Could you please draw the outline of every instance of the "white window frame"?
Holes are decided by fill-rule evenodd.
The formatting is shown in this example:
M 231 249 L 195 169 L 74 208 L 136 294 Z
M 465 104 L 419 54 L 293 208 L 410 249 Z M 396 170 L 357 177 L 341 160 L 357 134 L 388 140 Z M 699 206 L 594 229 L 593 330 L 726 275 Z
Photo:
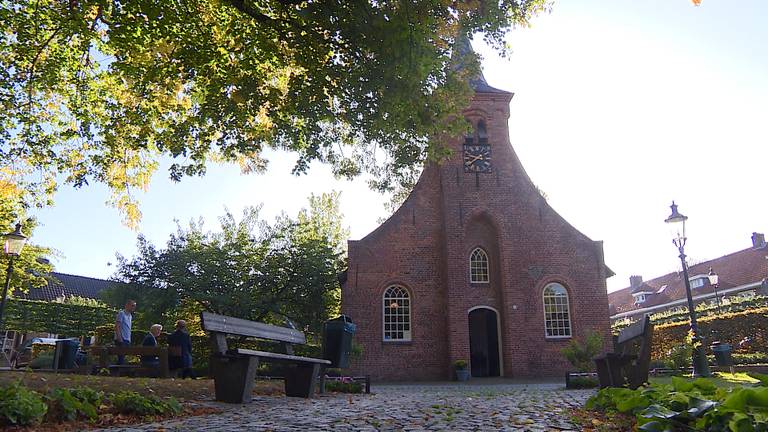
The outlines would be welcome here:
M 706 285 L 705 278 L 701 277 L 691 278 L 690 283 L 691 289 L 694 289 L 703 287 Z
M 470 283 L 486 284 L 490 284 L 490 261 L 487 253 L 482 247 L 476 247 L 471 253 L 469 259 L 469 271 Z M 476 274 L 473 271 L 476 267 L 481 274 L 483 261 L 485 265 L 485 280 L 479 279 L 475 279 Z M 483 258 L 476 261 L 476 256 Z M 475 265 L 477 262 L 477 267 Z
M 412 339 L 412 329 L 413 327 L 411 309 L 412 311 L 412 298 L 408 289 L 401 285 L 395 284 L 387 287 L 382 296 L 382 340 L 385 342 L 410 342 Z M 403 328 L 401 330 L 403 334 L 402 338 L 391 338 L 391 332 L 397 333 L 399 329 L 392 330 L 392 325 L 397 326 L 402 323 Z M 398 302 L 398 308 L 390 308 L 391 302 Z M 389 295 L 396 292 L 399 296 Z M 397 320 L 399 317 L 403 317 L 402 321 Z M 396 309 L 395 314 L 390 309 Z M 397 313 L 404 310 L 404 313 Z M 396 321 L 392 321 L 393 316 Z M 390 320 L 386 320 L 389 316 Z
M 547 283 L 542 292 L 544 327 L 544 334 L 546 339 L 567 339 L 572 337 L 573 332 L 571 318 L 569 294 L 567 288 L 562 284 L 557 282 Z M 547 304 L 547 297 L 556 298 L 560 297 L 557 294 L 548 296 L 546 291 L 551 287 L 555 288 L 557 287 L 561 288 L 565 295 L 565 310 L 567 314 L 567 321 L 563 320 L 550 319 L 550 321 L 556 321 L 567 322 L 567 335 L 549 335 L 547 328 L 548 319 Z M 562 311 L 558 311 L 557 308 L 563 305 L 554 304 L 555 310 L 554 314 L 562 314 Z M 565 327 L 557 327 L 561 329 Z

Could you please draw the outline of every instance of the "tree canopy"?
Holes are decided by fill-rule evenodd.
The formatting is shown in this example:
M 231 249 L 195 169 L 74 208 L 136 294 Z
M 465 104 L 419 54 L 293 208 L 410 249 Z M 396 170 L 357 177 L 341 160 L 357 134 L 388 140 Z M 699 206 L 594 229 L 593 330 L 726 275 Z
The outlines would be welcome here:
M 103 296 L 107 302 L 119 307 L 129 298 L 136 299 L 143 326 L 156 322 L 171 323 L 175 319 L 184 318 L 194 322 L 198 312 L 202 310 L 259 321 L 282 323 L 286 317 L 313 333 L 319 333 L 322 322 L 340 310 L 340 288 L 337 276 L 344 266 L 343 249 L 348 233 L 342 228 L 338 205 L 338 193 L 310 197 L 309 209 L 302 210 L 295 219 L 283 216 L 271 224 L 261 219 L 257 208 L 247 208 L 239 222 L 230 212 L 220 218 L 220 231 L 204 232 L 202 222 L 191 223 L 188 228 L 179 227 L 163 248 L 157 248 L 140 236 L 137 255 L 131 259 L 121 258 L 115 279 L 129 284 L 110 289 Z
M 355 0 L 338 2 L 301 0 L 19 0 L 0 3 L 0 160 L 20 174 L 14 181 L 29 193 L 23 198 L 29 203 L 43 203 L 61 180 L 79 187 L 93 181 L 106 183 L 113 192 L 111 201 L 133 225 L 141 216 L 133 191 L 146 188 L 161 159 L 171 159 L 170 178 L 202 174 L 210 161 L 238 162 L 244 172 L 263 170 L 267 161 L 263 159 L 264 148 L 290 149 L 296 156 L 295 172 L 304 172 L 314 159 L 330 164 L 337 175 L 352 177 L 368 171 L 378 189 L 387 189 L 411 177 L 422 161 L 447 154 L 436 137 L 465 127 L 458 114 L 471 97 L 467 78 L 477 72 L 478 62 L 471 52 L 458 68 L 452 56 L 457 39 L 482 32 L 486 41 L 503 53 L 505 33 L 514 26 L 527 24 L 531 16 L 546 7 L 546 0 L 478 1 Z

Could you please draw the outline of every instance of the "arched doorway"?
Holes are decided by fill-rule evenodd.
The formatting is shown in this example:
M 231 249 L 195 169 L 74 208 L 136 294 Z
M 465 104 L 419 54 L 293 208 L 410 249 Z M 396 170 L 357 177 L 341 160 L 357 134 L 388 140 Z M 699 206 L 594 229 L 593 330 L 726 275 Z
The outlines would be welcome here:
M 485 307 L 479 307 L 469 311 L 469 317 L 470 355 L 471 373 L 473 377 L 480 377 L 499 376 L 501 367 L 500 362 L 500 354 L 498 324 L 498 313 L 492 309 Z

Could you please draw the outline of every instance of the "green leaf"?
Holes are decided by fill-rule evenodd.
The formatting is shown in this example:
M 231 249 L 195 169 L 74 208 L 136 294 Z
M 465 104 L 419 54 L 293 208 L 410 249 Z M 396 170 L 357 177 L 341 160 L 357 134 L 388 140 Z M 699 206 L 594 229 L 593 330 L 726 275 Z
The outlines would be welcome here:
M 620 412 L 625 413 L 636 412 L 640 410 L 644 409 L 649 406 L 650 402 L 648 398 L 640 394 L 636 393 L 629 397 L 621 399 L 616 402 L 616 409 Z
M 694 384 L 692 381 L 678 377 L 672 376 L 671 380 L 674 390 L 680 392 L 686 392 L 690 391 L 694 388 Z
M 731 432 L 754 432 L 755 430 L 750 419 L 748 415 L 738 412 L 734 413 L 732 417 L 728 423 L 728 426 Z
M 674 429 L 670 422 L 664 421 L 652 421 L 647 423 L 646 423 L 639 427 L 638 430 L 648 432 L 673 432 Z
M 692 383 L 695 388 L 700 389 L 703 394 L 712 394 L 717 390 L 717 386 L 710 380 L 705 378 L 699 378 L 695 380 Z
M 751 372 L 747 375 L 751 377 L 759 380 L 761 386 L 768 386 L 768 374 L 764 374 L 753 372 Z
M 689 400 L 689 404 L 690 408 L 686 411 L 688 415 L 694 418 L 702 416 L 703 414 L 717 405 L 716 402 L 710 400 L 700 399 L 692 396 Z
M 661 405 L 654 404 L 643 410 L 639 415 L 646 418 L 670 419 L 680 414 L 680 412 L 674 411 L 667 408 Z

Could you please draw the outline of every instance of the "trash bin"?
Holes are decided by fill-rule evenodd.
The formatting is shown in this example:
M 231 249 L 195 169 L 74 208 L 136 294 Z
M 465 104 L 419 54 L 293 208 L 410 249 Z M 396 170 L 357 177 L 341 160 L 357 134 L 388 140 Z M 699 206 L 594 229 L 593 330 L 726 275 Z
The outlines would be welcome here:
M 732 366 L 731 345 L 726 343 L 711 344 L 711 348 L 715 356 L 716 364 L 719 366 Z
M 77 354 L 79 346 L 79 341 L 72 339 L 56 340 L 56 351 L 58 354 L 58 362 L 57 369 L 73 369 L 76 365 Z
M 351 319 L 345 315 L 342 315 L 337 318 L 325 322 L 323 334 L 323 358 L 332 361 L 330 367 L 339 368 L 345 368 L 349 367 L 349 363 L 352 340 L 352 338 L 356 332 L 356 325 L 352 323 Z

